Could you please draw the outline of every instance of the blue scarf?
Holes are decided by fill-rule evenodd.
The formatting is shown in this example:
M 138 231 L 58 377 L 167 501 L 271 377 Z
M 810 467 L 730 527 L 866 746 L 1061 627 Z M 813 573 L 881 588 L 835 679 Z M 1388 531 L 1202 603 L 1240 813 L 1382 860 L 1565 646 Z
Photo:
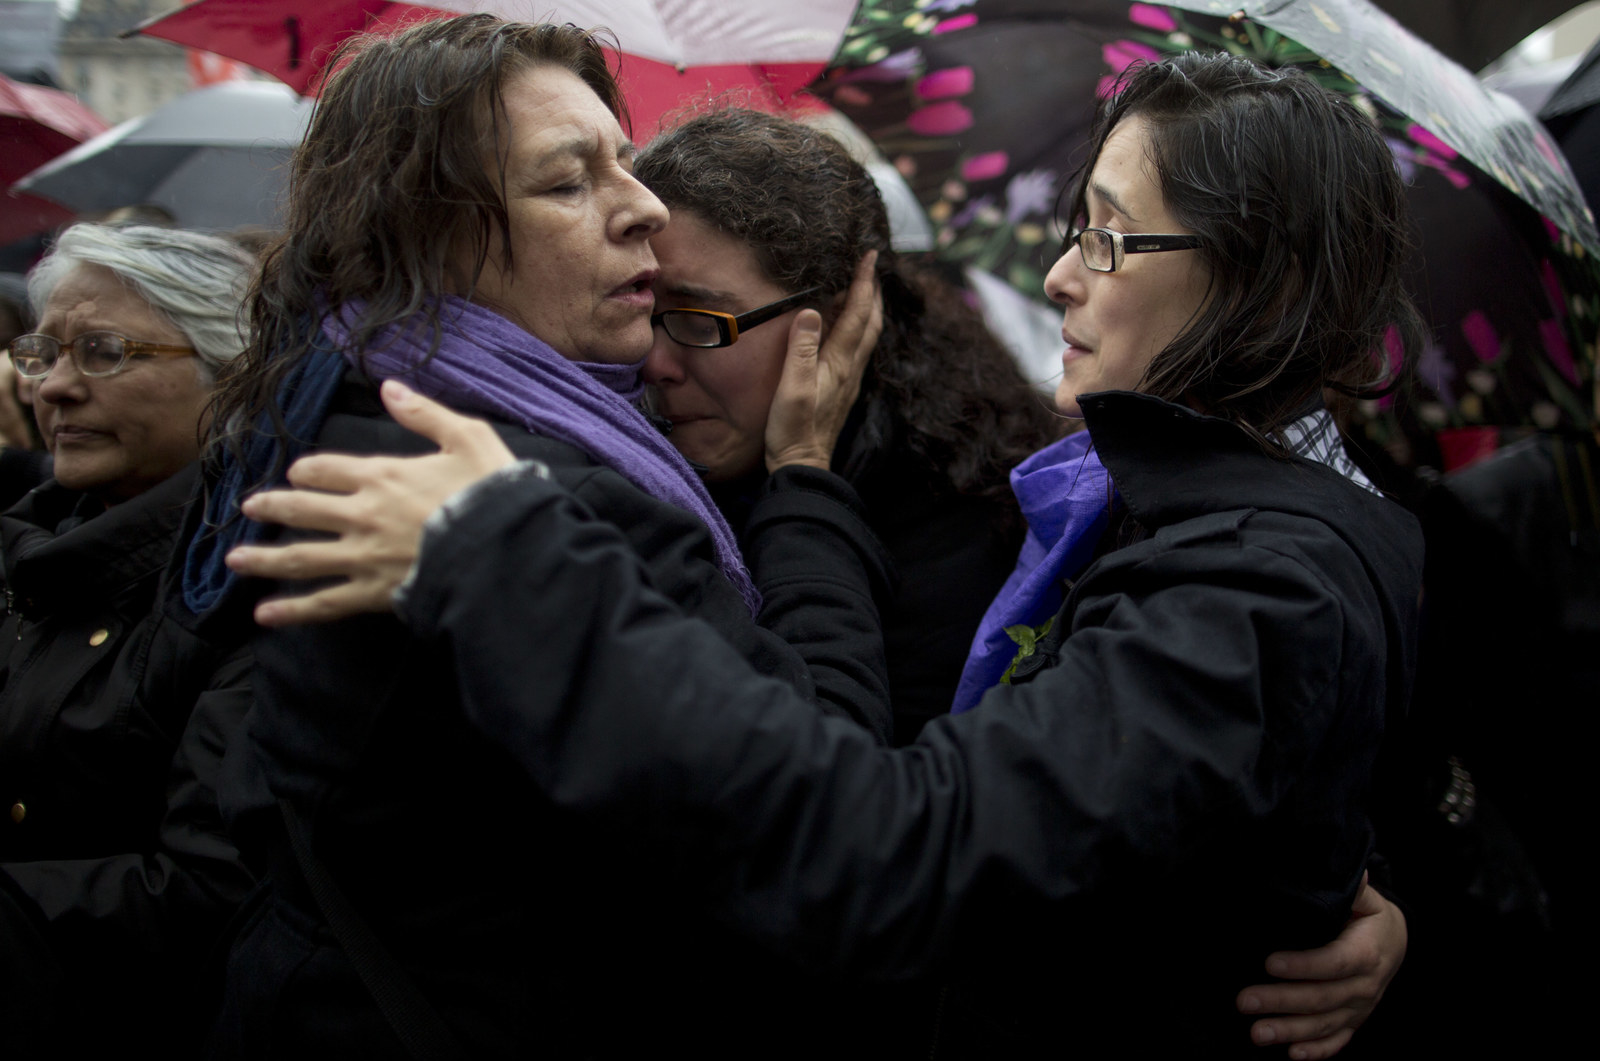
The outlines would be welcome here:
M 1037 628 L 1057 613 L 1064 599 L 1062 581 L 1076 576 L 1089 563 L 1118 498 L 1086 429 L 1053 443 L 1024 460 L 1011 472 L 1011 483 L 1029 527 L 1016 567 L 988 609 L 978 629 L 954 698 L 952 714 L 976 707 L 984 694 L 1000 682 L 1020 653 L 1030 650 Z
M 348 362 L 377 380 L 395 378 L 457 410 L 487 416 L 577 446 L 651 495 L 696 515 L 709 528 L 719 569 L 740 592 L 753 616 L 760 609 L 760 596 L 744 565 L 734 533 L 715 506 L 701 480 L 652 423 L 630 403 L 641 393 L 640 366 L 574 362 L 493 311 L 450 295 L 442 301 L 440 347 L 431 359 L 427 357 L 428 331 L 415 320 L 383 329 L 364 352 L 350 349 L 351 330 L 366 305 L 351 301 L 325 317 L 313 350 L 295 367 L 278 394 L 289 438 L 281 440 L 260 425 L 246 446 L 244 463 L 229 460 L 207 506 L 207 525 L 221 528 L 217 534 L 196 536 L 185 562 L 184 603 L 198 616 L 218 604 L 230 589 L 234 578 L 222 561 L 229 548 L 260 539 L 262 527 L 233 517 L 250 486 L 264 481 L 281 449 L 285 468 L 316 438 Z

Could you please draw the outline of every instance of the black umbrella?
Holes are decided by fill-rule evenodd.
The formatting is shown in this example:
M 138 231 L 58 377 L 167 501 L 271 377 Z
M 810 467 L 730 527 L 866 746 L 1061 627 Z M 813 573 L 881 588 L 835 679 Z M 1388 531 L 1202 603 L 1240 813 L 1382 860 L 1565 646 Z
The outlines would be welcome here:
M 1596 42 L 1563 82 L 1552 92 L 1538 112 L 1540 118 L 1556 138 L 1574 171 L 1579 184 L 1591 206 L 1600 201 L 1600 109 L 1594 105 L 1600 102 L 1600 42 Z
M 1449 58 L 1471 70 L 1477 71 L 1547 23 L 1579 5 L 1574 0 L 1413 0 L 1380 0 L 1376 5 Z
M 17 182 L 16 188 L 58 202 L 82 213 L 145 203 L 159 205 L 188 227 L 215 228 L 276 224 L 292 151 L 302 138 L 312 105 L 282 84 L 255 81 L 229 81 L 185 93 L 148 114 L 133 118 L 43 165 Z

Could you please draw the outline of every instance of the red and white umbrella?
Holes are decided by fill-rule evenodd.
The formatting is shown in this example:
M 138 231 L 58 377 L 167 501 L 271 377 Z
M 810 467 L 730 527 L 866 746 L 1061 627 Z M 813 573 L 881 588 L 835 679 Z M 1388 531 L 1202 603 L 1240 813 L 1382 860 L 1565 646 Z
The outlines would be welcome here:
M 368 30 L 385 31 L 412 21 L 483 10 L 509 19 L 561 22 L 609 30 L 618 41 L 620 77 L 630 110 L 635 138 L 644 139 L 655 131 L 662 116 L 684 105 L 731 89 L 746 93 L 741 102 L 778 110 L 806 86 L 833 56 L 856 9 L 855 0 L 459 0 L 429 0 L 428 4 L 400 0 L 201 0 L 139 26 L 137 32 L 233 58 L 278 77 L 304 95 L 340 41 Z
M 9 186 L 23 175 L 109 128 L 105 121 L 71 95 L 55 89 L 13 81 L 0 76 L 0 245 L 8 244 L 73 219 L 72 211 L 32 195 L 8 192 Z

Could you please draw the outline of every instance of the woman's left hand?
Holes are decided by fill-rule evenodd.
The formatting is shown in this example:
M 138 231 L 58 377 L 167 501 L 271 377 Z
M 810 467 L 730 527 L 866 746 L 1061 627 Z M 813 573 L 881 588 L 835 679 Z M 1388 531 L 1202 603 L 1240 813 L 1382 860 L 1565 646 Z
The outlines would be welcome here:
M 399 424 L 438 443 L 440 452 L 414 457 L 394 457 L 315 454 L 296 461 L 287 473 L 293 488 L 265 491 L 246 498 L 241 510 L 251 519 L 337 535 L 334 540 L 237 547 L 226 556 L 227 566 L 243 575 L 283 580 L 342 578 L 340 582 L 305 595 L 269 599 L 256 606 L 255 619 L 266 626 L 328 621 L 359 613 L 389 611 L 394 590 L 407 577 L 419 551 L 421 533 L 426 519 L 455 493 L 516 460 L 488 423 L 460 415 L 392 380 L 382 385 L 383 402 Z
M 1276 952 L 1266 959 L 1266 972 L 1288 982 L 1248 987 L 1239 994 L 1236 1003 L 1240 1012 L 1276 1014 L 1256 1021 L 1250 1031 L 1256 1045 L 1289 1045 L 1288 1056 L 1295 1061 L 1321 1061 L 1342 1049 L 1375 1008 L 1404 958 L 1408 940 L 1405 919 L 1399 908 L 1371 887 L 1364 878 L 1346 927 L 1332 943 L 1307 952 Z
M 802 310 L 792 323 L 784 369 L 769 412 L 765 434 L 766 464 L 769 472 L 791 464 L 828 469 L 839 434 L 858 395 L 863 371 L 882 331 L 882 297 L 875 271 L 878 251 L 868 251 L 858 264 L 844 308 L 823 342 L 821 316 L 814 310 Z

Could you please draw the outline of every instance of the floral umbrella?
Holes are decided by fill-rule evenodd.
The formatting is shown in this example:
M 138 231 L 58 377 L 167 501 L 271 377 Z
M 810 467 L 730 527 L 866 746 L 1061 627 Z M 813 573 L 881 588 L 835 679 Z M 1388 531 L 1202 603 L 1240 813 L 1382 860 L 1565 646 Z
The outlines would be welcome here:
M 1065 5 L 1036 0 L 864 0 L 836 63 L 813 89 L 867 131 L 912 186 L 934 221 L 940 256 L 1002 276 L 1020 290 L 1042 297 L 1042 279 L 1058 247 L 1054 218 L 1058 198 L 1081 159 L 1097 100 L 1130 63 L 1196 48 L 1246 54 L 1273 66 L 1297 65 L 1362 108 L 1386 133 L 1416 197 L 1445 197 L 1431 224 L 1450 228 L 1450 198 L 1468 188 L 1514 232 L 1520 253 L 1452 258 L 1456 271 L 1498 260 L 1516 282 L 1494 281 L 1495 290 L 1531 292 L 1531 299 L 1494 311 L 1456 313 L 1448 270 L 1414 274 L 1418 292 L 1442 292 L 1424 301 L 1438 342 L 1424 360 L 1424 378 L 1410 399 L 1365 410 L 1367 431 L 1377 442 L 1394 443 L 1436 427 L 1478 423 L 1548 426 L 1588 422 L 1587 381 L 1592 378 L 1600 294 L 1594 256 L 1600 237 L 1566 166 L 1534 121 L 1363 0 L 1287 4 L 1282 0 L 1193 0 L 1168 7 L 1114 0 L 1083 0 Z M 1313 51 L 1292 36 L 1232 13 L 1241 7 L 1278 20 L 1293 8 L 1295 32 L 1317 41 Z M 1419 239 L 1426 258 L 1433 238 L 1426 230 Z

